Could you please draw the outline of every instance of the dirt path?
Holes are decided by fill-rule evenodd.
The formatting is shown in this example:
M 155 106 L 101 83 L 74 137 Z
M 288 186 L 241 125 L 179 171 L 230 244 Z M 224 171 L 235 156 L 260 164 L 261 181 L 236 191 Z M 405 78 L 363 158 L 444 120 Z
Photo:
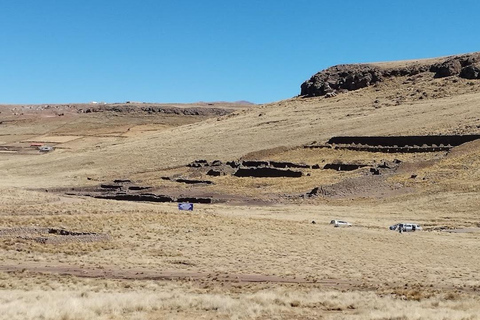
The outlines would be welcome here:
M 337 279 L 311 280 L 303 278 L 298 278 L 274 276 L 255 274 L 208 273 L 203 273 L 188 271 L 168 271 L 144 269 L 130 269 L 126 270 L 110 268 L 89 268 L 72 265 L 51 265 L 30 264 L 26 265 L 4 265 L 0 266 L 0 272 L 25 272 L 43 274 L 53 274 L 73 276 L 88 278 L 118 279 L 135 280 L 168 280 L 211 281 L 241 283 L 285 283 L 308 284 L 313 284 L 330 287 L 341 288 L 350 288 L 355 287 L 359 284 Z

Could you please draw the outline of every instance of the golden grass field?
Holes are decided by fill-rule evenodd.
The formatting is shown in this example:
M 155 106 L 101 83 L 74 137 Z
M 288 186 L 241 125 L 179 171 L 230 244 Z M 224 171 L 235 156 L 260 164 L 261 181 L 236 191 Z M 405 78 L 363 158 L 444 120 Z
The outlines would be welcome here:
M 70 113 L 60 116 L 21 115 L 11 106 L 1 106 L 0 146 L 29 148 L 32 142 L 54 143 L 57 149 L 47 154 L 12 152 L 0 153 L 0 319 L 398 319 L 480 319 L 480 222 L 478 217 L 480 180 L 480 143 L 475 141 L 456 147 L 450 152 L 411 154 L 388 154 L 326 149 L 306 149 L 301 146 L 314 142 L 323 143 L 334 135 L 389 135 L 478 134 L 480 125 L 480 81 L 452 78 L 433 79 L 424 76 L 412 82 L 403 77 L 390 79 L 377 86 L 341 94 L 333 98 L 295 98 L 260 106 L 238 106 L 233 113 L 223 116 L 197 116 L 104 112 L 86 114 Z M 364 169 L 347 172 L 328 170 L 309 170 L 300 178 L 238 178 L 230 176 L 207 177 L 204 172 L 186 168 L 186 164 L 196 159 L 229 161 L 243 158 L 298 162 L 317 164 L 336 162 L 375 163 L 402 160 L 399 169 L 373 180 Z M 221 194 L 238 197 L 239 201 L 196 205 L 193 212 L 179 211 L 176 204 L 118 201 L 66 195 L 65 190 L 91 187 L 120 178 L 172 192 Z M 89 242 L 75 241 L 44 243 L 34 240 L 38 237 L 64 239 L 59 234 L 27 234 L 35 228 L 51 228 L 108 235 L 107 240 Z M 316 186 L 354 184 L 354 191 L 335 197 L 299 197 Z M 181 185 L 162 180 L 162 176 L 196 177 L 213 181 L 214 185 L 204 187 Z M 401 234 L 387 229 L 397 222 L 414 222 L 422 225 L 425 231 Z M 329 224 L 333 218 L 352 222 L 352 227 L 336 228 Z M 418 99 L 417 91 L 426 92 L 426 98 Z

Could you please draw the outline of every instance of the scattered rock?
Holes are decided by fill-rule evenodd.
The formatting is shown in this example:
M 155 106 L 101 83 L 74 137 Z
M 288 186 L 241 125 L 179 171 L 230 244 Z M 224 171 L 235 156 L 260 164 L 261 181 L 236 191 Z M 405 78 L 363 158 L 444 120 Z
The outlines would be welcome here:
M 208 166 L 208 161 L 203 159 L 201 160 L 195 160 L 191 163 L 187 164 L 187 167 L 201 167 Z

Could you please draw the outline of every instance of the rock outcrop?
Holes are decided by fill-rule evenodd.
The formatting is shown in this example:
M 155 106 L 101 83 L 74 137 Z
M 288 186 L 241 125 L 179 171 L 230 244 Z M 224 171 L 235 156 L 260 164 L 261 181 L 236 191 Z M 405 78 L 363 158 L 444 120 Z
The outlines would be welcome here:
M 322 96 L 336 92 L 356 90 L 383 80 L 382 71 L 377 67 L 366 64 L 363 65 L 340 65 L 331 67 L 316 74 L 301 85 L 301 95 L 305 96 Z
M 384 68 L 371 64 L 358 64 L 340 65 L 334 66 L 317 73 L 301 85 L 301 96 L 320 96 L 333 97 L 336 93 L 356 90 L 370 86 L 383 81 L 388 78 L 398 76 L 411 76 L 426 72 L 433 73 L 433 77 L 438 78 L 452 76 L 456 76 L 467 79 L 480 79 L 480 53 L 474 53 L 470 54 L 447 57 L 442 61 L 432 64 L 418 64 L 395 68 Z

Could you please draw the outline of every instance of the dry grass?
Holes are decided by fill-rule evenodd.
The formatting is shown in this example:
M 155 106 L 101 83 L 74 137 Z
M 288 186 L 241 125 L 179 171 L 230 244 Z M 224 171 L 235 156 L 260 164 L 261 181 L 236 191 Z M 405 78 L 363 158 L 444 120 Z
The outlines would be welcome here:
M 330 205 L 286 205 L 270 207 L 239 207 L 198 205 L 194 213 L 179 213 L 174 205 L 161 205 L 115 202 L 88 199 L 80 202 L 55 202 L 56 196 L 52 197 L 41 205 L 21 204 L 15 200 L 5 201 L 2 206 L 13 211 L 2 216 L 1 228 L 17 226 L 61 227 L 72 231 L 95 232 L 109 234 L 113 240 L 107 243 L 73 243 L 54 246 L 44 246 L 23 241 L 0 240 L 5 264 L 46 265 L 69 264 L 92 268 L 100 266 L 107 268 L 116 267 L 127 270 L 179 270 L 204 273 L 228 273 L 276 275 L 309 279 L 336 279 L 373 286 L 394 286 L 412 278 L 412 283 L 430 286 L 476 288 L 480 283 L 475 276 L 479 271 L 480 262 L 475 256 L 465 255 L 465 252 L 476 252 L 479 234 L 453 234 L 430 232 L 401 235 L 387 230 L 388 225 L 401 221 L 417 221 L 424 224 L 427 229 L 436 226 L 471 226 L 476 221 L 469 208 L 475 204 L 466 205 L 463 215 L 459 214 L 452 219 L 430 206 L 431 197 L 422 202 L 408 197 L 397 203 L 377 203 Z M 335 217 L 353 222 L 355 227 L 344 229 L 333 228 L 328 222 Z M 449 204 L 444 197 L 439 205 L 445 212 L 452 209 L 456 202 Z M 468 202 L 468 194 L 451 197 L 457 201 L 460 196 Z M 411 207 L 412 202 L 418 207 L 414 211 Z M 312 220 L 318 221 L 314 226 Z
M 0 319 L 154 319 L 158 318 L 181 319 L 196 319 L 200 317 L 206 319 L 283 319 L 292 318 L 315 319 L 320 318 L 330 319 L 439 319 L 437 315 L 442 314 L 441 319 L 478 319 L 479 305 L 478 296 L 467 297 L 457 294 L 438 294 L 433 293 L 420 297 L 418 292 L 415 297 L 404 293 L 343 292 L 287 285 L 252 285 L 241 287 L 222 288 L 219 284 L 208 287 L 189 282 L 179 283 L 161 283 L 150 281 L 137 281 L 133 282 L 104 280 L 91 281 L 78 279 L 46 279 L 35 277 L 15 279 L 15 283 L 20 289 L 4 288 L 0 293 Z M 11 276 L 2 275 L 3 280 Z

